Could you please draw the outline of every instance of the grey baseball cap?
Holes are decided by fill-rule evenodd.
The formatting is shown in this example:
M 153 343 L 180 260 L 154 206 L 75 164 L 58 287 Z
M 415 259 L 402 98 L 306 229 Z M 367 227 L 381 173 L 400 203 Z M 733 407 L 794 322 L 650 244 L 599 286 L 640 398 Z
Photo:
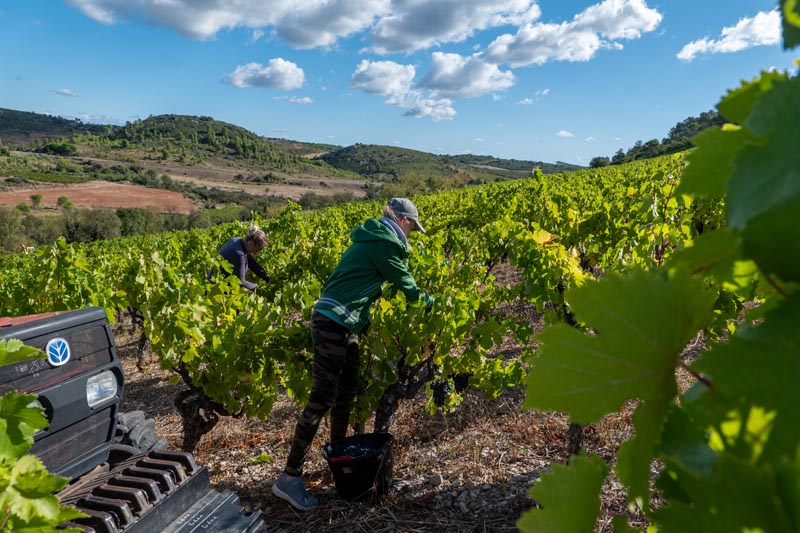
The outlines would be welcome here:
M 392 198 L 388 204 L 397 217 L 406 217 L 413 221 L 417 230 L 423 233 L 427 233 L 419 221 L 418 210 L 412 201 L 406 198 Z

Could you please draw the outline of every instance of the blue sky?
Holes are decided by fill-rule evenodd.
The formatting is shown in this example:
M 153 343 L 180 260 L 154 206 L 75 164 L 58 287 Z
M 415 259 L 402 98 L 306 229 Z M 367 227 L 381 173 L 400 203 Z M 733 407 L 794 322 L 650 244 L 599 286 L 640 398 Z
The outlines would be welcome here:
M 79 118 L 87 122 L 118 124 L 163 113 L 202 115 L 239 125 L 263 136 L 342 145 L 357 143 L 392 145 L 443 154 L 472 153 L 519 159 L 587 164 L 592 157 L 630 148 L 637 140 L 662 139 L 678 121 L 711 109 L 728 89 L 768 68 L 791 69 L 798 53 L 782 51 L 775 0 L 236 0 L 0 0 L 0 107 Z

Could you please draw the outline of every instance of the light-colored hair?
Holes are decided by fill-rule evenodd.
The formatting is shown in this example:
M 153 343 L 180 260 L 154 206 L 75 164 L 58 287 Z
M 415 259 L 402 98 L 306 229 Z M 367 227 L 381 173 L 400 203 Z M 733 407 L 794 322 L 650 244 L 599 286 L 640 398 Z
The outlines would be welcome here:
M 383 208 L 383 215 L 388 218 L 397 223 L 399 222 L 399 220 L 397 216 L 389 204 L 386 204 Z
M 250 241 L 257 245 L 262 246 L 266 246 L 268 242 L 266 235 L 257 225 L 253 224 L 248 229 L 245 239 L 246 241 Z

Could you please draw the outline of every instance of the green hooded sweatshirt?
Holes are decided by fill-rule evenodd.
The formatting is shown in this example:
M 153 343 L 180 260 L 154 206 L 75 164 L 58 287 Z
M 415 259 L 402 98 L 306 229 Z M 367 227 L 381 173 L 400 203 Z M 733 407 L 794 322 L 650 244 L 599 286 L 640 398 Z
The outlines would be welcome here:
M 368 322 L 371 305 L 380 297 L 382 284 L 386 281 L 390 282 L 394 289 L 402 291 L 410 302 L 421 299 L 426 303 L 432 303 L 432 298 L 421 290 L 408 270 L 407 263 L 410 253 L 405 245 L 391 229 L 377 219 L 369 219 L 351 232 L 352 243 L 345 252 L 323 288 L 322 294 L 315 306 L 315 310 L 327 316 L 356 333 L 360 332 Z

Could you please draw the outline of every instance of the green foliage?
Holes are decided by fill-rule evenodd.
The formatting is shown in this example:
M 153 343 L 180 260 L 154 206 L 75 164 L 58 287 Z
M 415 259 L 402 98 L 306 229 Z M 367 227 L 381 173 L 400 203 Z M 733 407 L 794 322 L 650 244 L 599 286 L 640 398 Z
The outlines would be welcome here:
M 74 206 L 67 196 L 59 196 L 57 200 L 57 206 L 63 209 L 68 210 L 73 208 Z
M 608 469 L 602 458 L 581 456 L 573 458 L 568 468 L 554 463 L 551 473 L 543 475 L 540 481 L 530 490 L 530 494 L 544 510 L 538 512 L 525 514 L 517 523 L 517 527 L 522 531 L 563 532 L 593 532 L 600 505 L 599 492 Z
M 582 168 L 574 165 L 500 159 L 486 156 L 465 155 L 451 156 L 441 156 L 404 148 L 376 145 L 355 144 L 319 156 L 320 159 L 337 168 L 360 174 L 377 181 L 386 183 L 385 188 L 394 188 L 393 192 L 384 194 L 384 197 L 399 196 L 409 196 L 426 192 L 436 192 L 478 181 L 492 181 L 528 177 L 534 167 L 539 167 L 546 173 L 564 172 Z
M 74 144 L 67 142 L 51 142 L 53 143 L 48 143 L 41 147 L 38 151 L 43 153 L 61 156 L 74 156 L 77 152 L 77 148 Z
M 22 212 L 18 209 L 8 206 L 0 205 L 0 250 L 7 252 L 18 252 L 21 246 L 25 244 L 24 232 L 22 223 L 23 217 Z
M 29 145 L 31 138 L 30 134 L 34 131 L 37 135 L 53 139 L 57 138 L 66 137 L 79 132 L 102 132 L 107 126 L 85 124 L 78 119 L 66 119 L 57 116 L 0 108 L 0 130 L 8 143 L 15 144 Z
M 795 422 L 800 414 L 797 390 L 800 305 L 796 212 L 800 204 L 800 161 L 797 156 L 800 78 L 783 73 L 767 72 L 727 94 L 717 107 L 721 115 L 732 124 L 706 131 L 696 138 L 698 148 L 688 158 L 689 165 L 677 192 L 704 201 L 702 195 L 724 196 L 727 226 L 703 234 L 664 262 L 662 269 L 612 276 L 569 292 L 566 299 L 588 331 L 562 326 L 550 326 L 539 336 L 544 346 L 533 360 L 526 406 L 565 411 L 577 422 L 591 423 L 631 398 L 639 402 L 633 417 L 636 435 L 622 446 L 616 458 L 616 473 L 628 490 L 629 501 L 644 510 L 652 526 L 664 532 L 709 531 L 797 531 L 800 487 L 800 429 Z M 729 338 L 714 344 L 694 361 L 683 361 L 680 351 L 697 330 L 714 328 L 719 312 L 730 317 L 745 297 L 760 305 L 740 323 L 728 323 Z M 596 472 L 583 472 L 576 460 L 558 476 L 565 487 L 578 486 L 599 491 Z M 786 42 L 795 45 L 800 24 L 795 1 L 783 1 Z M 568 521 L 578 510 L 553 506 L 555 531 L 577 531 Z M 678 394 L 674 374 L 677 367 L 686 369 L 697 379 L 688 391 Z M 533 532 L 545 519 L 544 512 L 533 510 L 520 521 L 522 529 Z M 660 465 L 655 484 L 663 502 L 658 509 L 650 509 L 652 464 Z M 582 512 L 598 513 L 593 500 L 584 503 Z M 623 519 L 616 520 L 614 529 L 629 530 Z
M 115 238 L 121 236 L 121 222 L 114 211 L 110 209 L 86 209 L 70 211 L 65 220 L 65 236 L 68 242 L 91 242 L 99 240 Z
M 30 455 L 25 455 L 32 445 L 36 431 L 47 427 L 48 423 L 42 408 L 30 406 L 36 399 L 35 395 L 10 392 L 0 398 L 0 532 L 34 532 L 79 531 L 71 528 L 59 529 L 59 525 L 67 521 L 86 516 L 75 508 L 61 506 L 57 497 L 52 495 L 66 486 L 68 480 L 48 473 L 39 459 Z M 19 339 L 0 340 L 0 367 L 44 356 L 43 351 L 24 345 Z

